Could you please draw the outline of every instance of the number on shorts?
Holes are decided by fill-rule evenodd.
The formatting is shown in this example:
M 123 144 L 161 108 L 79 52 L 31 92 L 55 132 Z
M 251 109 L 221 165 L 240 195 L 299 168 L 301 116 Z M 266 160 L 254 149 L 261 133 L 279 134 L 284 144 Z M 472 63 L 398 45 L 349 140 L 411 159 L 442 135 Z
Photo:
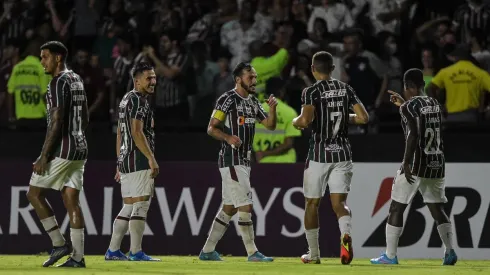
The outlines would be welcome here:
M 342 118 L 343 115 L 342 112 L 331 112 L 330 115 L 330 120 L 334 122 L 334 125 L 333 129 L 332 138 L 336 137 L 337 134 L 340 128 L 340 125 Z
M 427 128 L 425 131 L 426 146 L 425 147 L 424 152 L 429 155 L 440 154 L 442 151 L 440 149 L 441 140 L 440 135 L 440 130 L 441 129 L 437 128 L 435 130 L 431 128 Z M 434 143 L 435 140 L 435 145 Z

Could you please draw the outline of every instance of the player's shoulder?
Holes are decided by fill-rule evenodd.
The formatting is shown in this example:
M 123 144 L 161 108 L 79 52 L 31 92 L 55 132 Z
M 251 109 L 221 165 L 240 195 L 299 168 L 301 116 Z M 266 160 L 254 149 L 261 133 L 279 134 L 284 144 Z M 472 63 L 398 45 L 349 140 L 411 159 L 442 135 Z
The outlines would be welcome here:
M 234 90 L 230 90 L 224 93 L 219 97 L 218 96 L 217 102 L 223 104 L 226 102 L 230 102 L 234 100 L 236 96 L 236 94 Z
M 307 87 L 303 89 L 302 94 L 304 96 L 308 94 L 314 93 L 315 91 L 319 91 L 319 87 L 320 83 L 318 82 L 315 83 L 310 86 L 307 86 Z

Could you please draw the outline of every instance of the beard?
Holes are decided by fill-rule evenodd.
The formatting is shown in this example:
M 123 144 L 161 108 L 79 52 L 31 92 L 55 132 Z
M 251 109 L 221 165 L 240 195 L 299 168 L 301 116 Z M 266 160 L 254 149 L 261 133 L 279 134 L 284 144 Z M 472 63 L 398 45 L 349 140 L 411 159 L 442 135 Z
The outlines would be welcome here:
M 251 88 L 256 86 L 255 85 L 251 86 L 253 85 L 246 85 L 245 83 L 241 82 L 240 85 L 242 88 L 250 94 L 255 94 L 255 89 L 253 89 Z

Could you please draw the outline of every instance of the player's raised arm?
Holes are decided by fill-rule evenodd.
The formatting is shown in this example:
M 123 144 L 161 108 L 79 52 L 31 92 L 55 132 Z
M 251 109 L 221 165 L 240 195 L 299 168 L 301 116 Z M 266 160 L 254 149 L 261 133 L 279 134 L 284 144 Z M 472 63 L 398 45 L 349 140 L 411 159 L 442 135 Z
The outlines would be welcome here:
M 301 110 L 301 114 L 297 117 L 293 119 L 292 123 L 294 127 L 301 130 L 306 128 L 313 122 L 314 118 L 315 110 L 314 101 L 319 98 L 319 93 L 317 89 L 313 87 L 310 87 L 303 90 L 302 97 L 302 101 L 303 105 Z
M 271 131 L 276 129 L 277 120 L 277 116 L 276 107 L 278 103 L 276 98 L 271 94 L 267 100 L 266 101 L 268 104 L 270 108 L 269 113 L 267 114 L 260 103 L 257 103 L 258 107 L 258 113 L 257 115 L 260 122 L 262 124 L 269 130 L 271 130 Z
M 407 104 L 405 104 L 400 107 L 400 113 L 404 121 L 407 121 L 407 134 L 405 150 L 403 161 L 403 169 L 410 184 L 413 180 L 410 175 L 411 168 L 410 165 L 412 162 L 417 145 L 417 141 L 419 137 L 418 128 L 416 123 L 415 112 L 409 110 L 410 106 Z

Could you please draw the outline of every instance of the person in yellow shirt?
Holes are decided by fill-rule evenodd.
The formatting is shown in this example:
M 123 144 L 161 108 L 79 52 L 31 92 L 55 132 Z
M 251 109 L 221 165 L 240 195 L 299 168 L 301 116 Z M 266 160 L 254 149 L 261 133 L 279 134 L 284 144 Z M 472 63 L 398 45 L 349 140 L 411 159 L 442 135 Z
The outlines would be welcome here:
M 471 61 L 471 51 L 466 45 L 460 45 L 453 51 L 448 55 L 455 63 L 439 71 L 433 79 L 427 90 L 428 95 L 434 97 L 439 98 L 443 89 L 445 90 L 445 97 L 446 101 L 445 106 L 447 113 L 447 122 L 478 122 L 479 111 L 484 109 L 483 102 L 484 92 L 490 92 L 490 74 L 477 66 Z
M 273 77 L 266 81 L 266 91 L 267 97 L 271 94 L 277 94 L 277 98 L 278 104 L 276 108 L 277 114 L 277 124 L 276 129 L 272 131 L 268 130 L 260 123 L 256 123 L 256 127 L 254 139 L 253 149 L 255 152 L 256 161 L 260 163 L 296 163 L 296 152 L 293 146 L 294 144 L 294 138 L 301 136 L 301 132 L 293 127 L 292 120 L 297 116 L 297 112 L 291 107 L 284 102 L 285 90 L 285 81 L 278 77 Z M 268 104 L 264 102 L 262 105 L 265 110 L 269 111 Z
M 26 51 L 27 55 L 24 60 L 15 65 L 13 69 L 7 84 L 7 89 L 10 96 L 10 112 L 9 114 L 11 122 L 16 121 L 22 125 L 37 127 L 41 125 L 32 122 L 38 121 L 45 125 L 44 119 L 46 115 L 46 107 L 44 98 L 46 93 L 48 84 L 51 79 L 49 75 L 45 74 L 44 69 L 38 57 L 39 53 L 39 42 L 34 41 L 29 44 Z M 27 123 L 22 123 L 24 121 Z
M 275 33 L 275 37 L 273 42 L 264 43 L 258 40 L 251 43 L 249 47 L 249 50 L 252 57 L 251 64 L 255 69 L 257 73 L 257 80 L 256 91 L 257 97 L 262 103 L 267 98 L 265 95 L 266 83 L 269 78 L 281 76 L 282 71 L 288 63 L 289 57 L 289 53 L 287 49 L 289 47 L 292 31 L 287 24 L 280 24 Z

